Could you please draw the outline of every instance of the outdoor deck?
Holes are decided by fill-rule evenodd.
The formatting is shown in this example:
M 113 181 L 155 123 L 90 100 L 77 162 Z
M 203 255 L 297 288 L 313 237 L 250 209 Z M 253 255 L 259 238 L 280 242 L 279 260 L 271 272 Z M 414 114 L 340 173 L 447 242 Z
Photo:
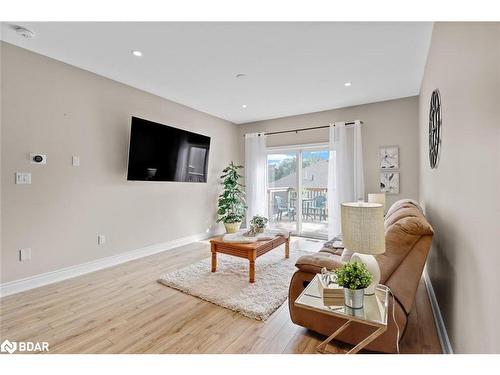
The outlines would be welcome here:
M 270 224 L 270 228 L 282 229 L 291 231 L 295 234 L 322 239 L 327 239 L 328 235 L 328 214 L 326 198 L 327 196 L 327 188 L 323 187 L 309 188 L 304 188 L 302 195 L 302 226 L 300 234 L 297 231 L 297 217 L 298 213 L 297 206 L 297 193 L 294 188 L 286 187 L 282 188 L 268 188 L 268 197 Z

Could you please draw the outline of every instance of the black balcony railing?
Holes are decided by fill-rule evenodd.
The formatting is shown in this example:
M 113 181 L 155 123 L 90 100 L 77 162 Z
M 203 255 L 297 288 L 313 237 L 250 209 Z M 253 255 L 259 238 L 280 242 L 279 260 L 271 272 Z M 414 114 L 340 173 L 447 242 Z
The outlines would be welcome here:
M 267 192 L 268 196 L 269 214 L 271 221 L 295 221 L 298 213 L 297 204 L 298 200 L 297 195 L 297 189 L 289 187 L 281 187 L 279 188 L 268 188 Z M 302 192 L 302 222 L 322 223 L 328 221 L 327 190 L 326 186 L 317 188 L 304 188 Z

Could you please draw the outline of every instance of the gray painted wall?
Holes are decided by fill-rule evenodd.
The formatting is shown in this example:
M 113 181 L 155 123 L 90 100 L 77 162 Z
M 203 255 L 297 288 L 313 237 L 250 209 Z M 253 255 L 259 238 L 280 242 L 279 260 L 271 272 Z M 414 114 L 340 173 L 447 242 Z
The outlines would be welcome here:
M 109 256 L 150 245 L 169 241 L 215 229 L 218 177 L 222 168 L 239 153 L 238 130 L 234 124 L 29 51 L 3 43 L 1 64 L 2 80 L 1 200 L 2 204 L 1 281 L 6 282 Z M 207 184 L 126 182 L 126 170 L 131 114 L 144 118 L 207 135 L 212 137 L 209 165 L 209 180 Z M 31 151 L 48 154 L 47 166 L 32 165 L 27 157 Z M 14 185 L 15 171 L 32 172 L 32 185 Z M 18 249 L 26 247 L 32 248 L 32 261 L 24 263 L 18 262 Z M 97 246 L 97 234 L 106 234 L 106 245 Z M 72 155 L 80 155 L 81 167 L 72 167 Z
M 427 216 L 435 231 L 435 236 L 427 267 L 454 352 L 459 353 L 500 353 L 499 296 L 500 244 L 498 236 L 500 230 L 500 23 L 437 23 L 434 27 L 433 35 L 421 91 L 419 108 L 420 116 L 420 199 L 425 208 Z M 428 157 L 428 116 L 430 95 L 436 87 L 440 90 L 442 102 L 442 146 L 438 169 L 430 169 Z

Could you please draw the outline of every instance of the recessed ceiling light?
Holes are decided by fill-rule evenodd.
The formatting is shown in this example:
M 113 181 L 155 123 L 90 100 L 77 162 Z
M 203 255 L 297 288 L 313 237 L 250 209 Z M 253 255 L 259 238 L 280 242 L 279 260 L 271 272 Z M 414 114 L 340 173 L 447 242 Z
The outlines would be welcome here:
M 143 55 L 141 51 L 137 50 L 133 50 L 132 53 L 133 55 L 137 57 L 141 57 Z
M 244 104 L 243 103 L 242 108 L 247 108 L 247 106 L 248 105 Z
M 345 87 L 349 87 L 353 84 L 350 82 L 345 82 L 344 85 Z
M 237 75 L 236 73 L 236 78 L 241 79 L 241 78 L 245 78 L 246 76 L 246 74 L 242 73 L 238 73 Z

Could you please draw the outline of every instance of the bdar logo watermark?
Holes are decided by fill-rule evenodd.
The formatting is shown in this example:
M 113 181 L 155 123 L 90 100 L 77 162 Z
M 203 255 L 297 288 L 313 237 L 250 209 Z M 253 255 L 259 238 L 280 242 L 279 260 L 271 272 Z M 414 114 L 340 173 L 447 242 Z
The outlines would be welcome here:
M 0 351 L 2 352 L 6 352 L 11 354 L 15 352 L 17 348 L 17 343 L 15 342 L 10 342 L 9 340 L 5 340 L 0 346 Z
M 6 339 L 0 346 L 0 352 L 12 354 L 17 351 L 20 352 L 49 352 L 49 342 L 28 342 L 30 341 L 24 342 L 25 341 L 17 342 L 13 342 Z

